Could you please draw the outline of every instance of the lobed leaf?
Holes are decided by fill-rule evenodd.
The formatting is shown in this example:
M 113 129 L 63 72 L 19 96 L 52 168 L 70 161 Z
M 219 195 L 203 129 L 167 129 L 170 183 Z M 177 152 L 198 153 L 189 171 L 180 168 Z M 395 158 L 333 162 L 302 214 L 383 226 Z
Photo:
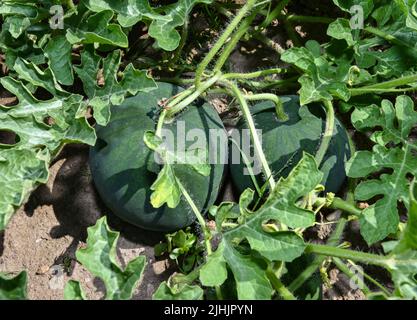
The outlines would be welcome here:
M 236 284 L 239 299 L 270 299 L 273 289 L 265 273 L 267 265 L 264 261 L 282 261 L 289 262 L 302 255 L 305 248 L 305 244 L 302 238 L 293 231 L 285 231 L 271 232 L 266 230 L 263 225 L 271 220 L 279 223 L 283 223 L 293 228 L 308 227 L 314 224 L 315 218 L 313 212 L 299 208 L 296 203 L 301 198 L 313 190 L 322 181 L 322 174 L 318 169 L 314 157 L 305 153 L 302 159 L 286 179 L 280 179 L 264 205 L 256 212 L 252 214 L 247 211 L 249 195 L 240 203 L 245 205 L 241 210 L 243 220 L 238 227 L 224 231 L 222 240 L 216 252 L 209 256 L 206 264 L 200 269 L 200 280 L 204 286 L 218 286 L 224 283 L 227 278 L 227 267 L 232 271 Z M 226 204 L 217 208 L 216 213 L 216 223 L 221 223 L 226 220 L 237 216 L 231 204 Z M 238 246 L 244 240 L 248 241 L 251 251 L 244 254 Z
M 347 164 L 347 175 L 353 178 L 367 178 L 372 174 L 378 173 L 382 170 L 389 169 L 393 172 L 381 173 L 378 179 L 370 179 L 360 182 L 355 191 L 356 200 L 367 201 L 377 196 L 382 197 L 364 210 L 359 220 L 361 224 L 361 233 L 366 241 L 371 244 L 383 239 L 391 233 L 395 233 L 398 227 L 399 217 L 397 206 L 399 202 L 403 202 L 408 209 L 410 207 L 408 191 L 410 183 L 407 175 L 417 176 L 417 159 L 415 155 L 416 145 L 409 136 L 412 128 L 417 121 L 417 113 L 414 109 L 413 101 L 407 96 L 399 96 L 396 100 L 395 108 L 389 100 L 384 100 L 380 107 L 373 105 L 355 110 L 352 115 L 352 121 L 356 129 L 363 130 L 367 128 L 383 128 L 374 132 L 370 138 L 376 143 L 372 151 L 358 151 Z
M 79 249 L 76 253 L 77 260 L 90 272 L 95 276 L 100 278 L 104 283 L 106 287 L 106 299 L 119 300 L 126 300 L 131 298 L 135 289 L 140 281 L 146 266 L 146 256 L 140 256 L 130 261 L 123 271 L 116 260 L 116 247 L 119 236 L 118 232 L 111 231 L 108 226 L 106 216 L 97 221 L 95 226 L 88 228 L 88 232 L 87 247 L 83 249 Z M 67 289 L 67 293 L 68 297 L 82 297 L 81 291 L 75 283 L 70 283 Z

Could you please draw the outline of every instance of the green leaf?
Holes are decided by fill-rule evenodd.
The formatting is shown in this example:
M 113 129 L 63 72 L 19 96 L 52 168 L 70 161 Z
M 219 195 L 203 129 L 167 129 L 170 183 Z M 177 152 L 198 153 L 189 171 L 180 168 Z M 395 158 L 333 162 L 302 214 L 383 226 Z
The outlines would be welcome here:
M 15 210 L 25 202 L 31 192 L 41 183 L 46 183 L 48 178 L 48 164 L 50 160 L 49 152 L 41 150 L 37 151 L 31 150 L 22 150 L 16 149 L 4 150 L 0 148 L 0 230 L 4 230 L 13 214 Z M 1 121 L 0 124 L 1 129 Z
M 368 17 L 374 7 L 374 1 L 372 0 L 333 0 L 333 1 L 338 7 L 344 11 L 351 13 L 351 10 L 353 6 L 358 6 L 362 8 L 364 12 L 364 18 Z
M 181 37 L 176 28 L 182 26 L 185 22 L 194 6 L 199 3 L 211 4 L 214 0 L 180 0 L 171 5 L 162 6 L 156 11 L 150 6 L 148 0 L 124 0 L 120 1 L 102 0 L 87 0 L 86 5 L 89 9 L 95 12 L 105 12 L 105 10 L 113 10 L 118 16 L 117 18 L 122 27 L 130 27 L 146 18 L 151 20 L 149 28 L 149 35 L 157 40 L 158 46 L 167 51 L 172 51 L 176 49 L 180 43 Z M 158 13 L 163 12 L 163 14 Z
M 417 30 L 417 4 L 415 1 L 414 3 L 409 5 L 409 9 L 406 22 L 407 26 L 415 30 Z
M 153 10 L 148 1 L 149 0 L 121 0 L 117 1 L 105 0 L 85 0 L 85 4 L 91 11 L 96 12 L 101 12 L 106 10 L 110 10 L 114 11 L 117 15 L 117 19 L 121 26 L 126 28 L 131 27 L 142 20 L 145 17 L 149 19 L 156 19 L 161 18 L 159 14 Z
M 123 77 L 119 82 L 118 77 L 118 71 L 120 67 L 121 59 L 121 51 L 117 50 L 113 52 L 103 59 L 95 53 L 91 47 L 84 50 L 81 55 L 82 63 L 79 67 L 75 67 L 75 71 L 83 83 L 84 91 L 90 99 L 90 104 L 93 108 L 94 112 L 94 116 L 98 124 L 105 126 L 111 118 L 110 107 L 116 105 L 120 105 L 124 100 L 125 96 L 129 94 L 134 95 L 140 92 L 149 92 L 157 87 L 154 81 L 147 76 L 147 72 L 135 69 L 132 64 L 128 65 L 123 72 Z M 98 85 L 97 81 L 99 74 L 101 67 L 104 84 L 101 86 Z
M 73 142 L 94 145 L 96 138 L 94 130 L 89 125 L 84 117 L 81 118 L 77 116 L 77 111 L 85 106 L 81 95 L 71 95 L 65 98 L 55 98 L 45 101 L 41 101 L 35 98 L 26 87 L 21 82 L 8 77 L 4 77 L 0 80 L 3 87 L 16 96 L 19 101 L 17 105 L 10 107 L 0 106 L 0 129 L 15 132 L 20 141 L 14 146 L 19 149 L 26 148 L 35 148 L 43 146 L 47 147 L 53 155 L 64 143 Z M 45 122 L 49 116 L 53 123 L 48 126 Z
M 417 120 L 417 114 L 414 110 L 413 101 L 407 96 L 399 96 L 396 100 L 395 108 L 389 100 L 384 100 L 380 107 L 373 105 L 355 110 L 352 115 L 352 121 L 356 129 L 361 130 L 368 128 L 383 128 L 372 133 L 371 139 L 376 143 L 372 151 L 358 151 L 347 164 L 347 175 L 353 178 L 365 178 L 382 170 L 391 169 L 393 173 L 382 173 L 379 178 L 362 181 L 355 190 L 355 199 L 362 201 L 366 201 L 376 196 L 383 197 L 364 210 L 360 217 L 361 233 L 366 241 L 371 244 L 383 239 L 391 233 L 395 233 L 398 227 L 399 217 L 397 206 L 399 201 L 404 203 L 409 209 L 409 183 L 408 175 L 417 176 L 417 160 L 415 154 L 416 145 L 409 136 L 411 131 Z
M 12 36 L 12 37 L 16 39 L 20 37 L 26 30 L 31 24 L 30 20 L 26 17 L 22 16 L 8 16 L 3 23 L 2 27 L 8 30 L 8 31 Z
M 50 70 L 42 71 L 36 66 L 21 59 L 17 59 L 15 65 L 16 71 L 22 79 L 26 80 L 35 88 L 42 87 L 54 94 L 60 95 L 49 100 L 43 101 L 36 99 L 23 83 L 10 77 L 4 77 L 0 80 L 3 87 L 18 98 L 18 103 L 12 107 L 0 106 L 0 129 L 16 134 L 16 143 L 10 146 L 0 145 L 0 184 L 2 191 L 0 198 L 0 229 L 4 229 L 14 211 L 26 201 L 30 193 L 41 183 L 46 183 L 48 176 L 47 168 L 51 160 L 65 143 L 85 143 L 91 145 L 95 143 L 96 137 L 95 133 L 84 117 L 78 114 L 79 110 L 83 109 L 85 105 L 82 96 L 68 94 L 61 89 L 54 79 Z
M 151 189 L 153 192 L 150 198 L 152 206 L 155 208 L 159 208 L 166 203 L 169 208 L 176 208 L 180 202 L 182 193 L 179 185 L 176 179 L 175 174 L 171 165 L 166 163 L 158 175 L 157 180 L 152 184 Z
M 190 167 L 194 170 L 201 175 L 206 177 L 210 175 L 211 168 L 209 162 L 208 154 L 208 150 L 204 150 L 200 148 L 190 149 L 186 148 L 185 153 L 179 151 L 173 152 L 164 144 L 161 138 L 157 137 L 153 131 L 146 131 L 144 137 L 144 141 L 148 148 L 153 151 L 158 153 L 166 164 L 175 164 L 186 165 Z
M 72 280 L 70 280 L 65 287 L 64 292 L 64 299 L 67 300 L 87 300 L 85 293 L 82 288 L 79 282 Z
M 76 29 L 68 29 L 66 37 L 71 44 L 81 43 L 86 44 L 92 44 L 96 43 L 104 45 L 111 45 L 126 48 L 128 47 L 128 38 L 119 25 L 110 23 L 114 15 L 112 11 L 106 10 L 88 17 L 87 20 L 81 22 Z
M 184 24 L 194 6 L 199 3 L 211 4 L 214 0 L 179 0 L 177 3 L 164 7 L 162 11 L 166 14 L 157 19 L 154 19 L 149 28 L 149 35 L 157 40 L 158 45 L 163 49 L 167 51 L 172 51 L 176 49 L 181 41 L 181 37 L 176 28 Z
M 159 208 L 166 203 L 169 208 L 176 208 L 180 203 L 182 192 L 175 175 L 175 164 L 185 165 L 190 167 L 203 176 L 209 176 L 211 169 L 209 164 L 206 150 L 189 150 L 187 149 L 185 153 L 170 151 L 163 143 L 162 139 L 155 135 L 151 130 L 144 133 L 144 141 L 148 148 L 155 152 L 160 158 L 165 163 L 156 180 L 150 188 L 153 192 L 150 197 L 151 203 L 154 208 Z
M 71 58 L 72 49 L 72 45 L 68 42 L 65 36 L 58 36 L 50 39 L 44 50 L 45 54 L 49 60 L 49 65 L 58 82 L 64 85 L 69 86 L 73 84 L 74 80 Z
M 322 180 L 322 174 L 318 169 L 314 157 L 305 153 L 303 158 L 286 179 L 281 178 L 265 203 L 258 211 L 252 214 L 247 208 L 251 198 L 248 193 L 242 200 L 241 216 L 237 216 L 238 227 L 223 232 L 223 238 L 216 252 L 209 256 L 206 264 L 200 269 L 200 280 L 204 286 L 221 286 L 227 278 L 227 267 L 232 271 L 236 284 L 239 299 L 270 299 L 273 291 L 270 283 L 265 274 L 267 265 L 264 261 L 282 261 L 289 262 L 302 255 L 305 248 L 305 243 L 299 235 L 292 231 L 268 232 L 263 225 L 271 220 L 278 223 L 283 223 L 292 228 L 308 227 L 314 224 L 315 218 L 313 212 L 299 208 L 296 204 L 298 200 L 312 191 Z M 216 208 L 216 224 L 237 217 L 231 203 Z M 247 241 L 252 251 L 245 253 L 241 246 L 243 240 Z
M 153 295 L 153 300 L 202 300 L 204 295 L 203 290 L 199 286 L 186 284 L 182 284 L 179 286 L 171 286 L 165 281 L 160 284 L 160 285 Z
M 3 273 L 0 273 L 0 300 L 27 300 L 27 272 L 22 272 L 15 277 L 12 277 Z
M 405 299 L 409 299 L 416 300 L 417 298 L 417 250 L 408 250 L 401 253 L 398 253 L 391 256 L 390 255 L 389 266 L 395 286 L 395 294 L 400 297 Z
M 410 208 L 408 214 L 408 219 L 407 224 L 403 232 L 400 240 L 394 250 L 394 252 L 403 252 L 410 249 L 417 251 L 417 189 L 416 180 L 414 180 L 410 187 Z
M 41 87 L 45 89 L 55 96 L 68 96 L 69 94 L 63 90 L 57 82 L 53 73 L 51 69 L 42 70 L 35 65 L 34 63 L 30 63 L 22 59 L 17 58 L 14 65 L 14 69 L 18 74 L 20 78 L 37 87 Z
M 279 180 L 276 187 L 270 195 L 266 202 L 257 212 L 256 220 L 267 219 L 274 219 L 292 228 L 306 228 L 312 226 L 315 221 L 315 214 L 309 210 L 299 208 L 297 205 L 298 200 L 315 189 L 318 184 L 322 181 L 323 175 L 318 169 L 313 156 L 305 153 L 302 159 L 299 163 L 292 171 L 286 179 L 283 178 Z
M 301 86 L 300 93 L 300 100 L 301 106 L 312 102 L 326 100 L 332 100 L 334 96 L 348 102 L 351 96 L 350 92 L 347 87 L 348 77 L 348 71 L 351 66 L 342 60 L 339 65 L 335 65 L 326 59 L 326 57 L 316 50 L 311 51 L 312 48 L 316 49 L 315 41 L 308 41 L 305 48 L 292 48 L 286 51 L 282 54 L 281 59 L 286 62 L 295 65 L 305 73 L 298 79 Z
M 327 35 L 328 35 L 336 39 L 343 40 L 345 40 L 349 46 L 353 46 L 356 42 L 353 38 L 352 31 L 349 20 L 340 18 L 334 22 L 330 24 L 327 31 Z
M 140 256 L 130 261 L 123 271 L 116 260 L 116 247 L 119 236 L 118 232 L 111 231 L 108 226 L 106 216 L 97 221 L 95 226 L 88 228 L 88 232 L 87 247 L 83 249 L 79 249 L 76 253 L 77 260 L 89 271 L 95 276 L 101 279 L 104 283 L 106 287 L 106 299 L 119 300 L 127 300 L 131 298 L 135 289 L 140 281 L 146 266 L 146 256 Z

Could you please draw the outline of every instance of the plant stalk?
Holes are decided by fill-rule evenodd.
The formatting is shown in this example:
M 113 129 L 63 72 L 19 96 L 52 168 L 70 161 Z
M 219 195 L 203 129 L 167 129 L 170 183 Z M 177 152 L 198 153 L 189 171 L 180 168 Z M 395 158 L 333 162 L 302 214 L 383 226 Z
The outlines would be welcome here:
M 315 157 L 317 164 L 319 168 L 326 154 L 332 138 L 335 124 L 335 114 L 333 106 L 331 101 L 327 100 L 324 100 L 324 104 L 326 111 L 326 125 L 324 134 L 318 152 L 317 152 Z
M 257 132 L 256 127 L 246 100 L 244 96 L 238 87 L 233 83 L 227 80 L 226 84 L 228 85 L 239 102 L 245 119 L 248 125 L 249 129 L 251 133 L 252 139 L 257 156 L 261 162 L 263 168 L 264 174 L 270 185 L 271 191 L 273 191 L 276 185 L 272 172 L 270 168 L 267 160 L 263 151 L 261 142 Z
M 248 14 L 255 4 L 257 0 L 248 0 L 229 25 L 212 48 L 198 67 L 196 71 L 196 75 L 195 84 L 198 90 L 202 84 L 201 80 L 204 73 L 206 69 L 211 62 L 238 26 L 242 19 Z
M 307 253 L 313 253 L 326 256 L 333 257 L 337 257 L 342 259 L 346 259 L 355 261 L 378 266 L 386 268 L 388 267 L 386 257 L 379 255 L 345 249 L 340 248 L 327 245 L 308 244 L 305 251 Z

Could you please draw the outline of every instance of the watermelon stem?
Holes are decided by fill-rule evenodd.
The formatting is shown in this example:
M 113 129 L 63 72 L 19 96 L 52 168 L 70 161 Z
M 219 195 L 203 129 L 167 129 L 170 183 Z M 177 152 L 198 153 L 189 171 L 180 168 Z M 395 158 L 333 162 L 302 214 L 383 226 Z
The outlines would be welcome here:
M 239 25 L 242 20 L 252 9 L 256 2 L 256 0 L 248 0 L 229 25 L 200 64 L 196 71 L 195 85 L 198 90 L 203 85 L 201 80 L 205 71 L 211 62 L 224 45 L 227 42 L 234 31 Z
M 317 207 L 325 206 L 325 207 L 338 210 L 341 210 L 348 213 L 358 216 L 362 214 L 362 210 L 358 208 L 352 203 L 344 200 L 338 197 L 334 197 L 334 194 L 333 197 L 319 198 L 317 198 L 314 204 Z
M 235 49 L 237 45 L 240 40 L 246 33 L 249 29 L 253 21 L 256 17 L 259 10 L 260 9 L 256 10 L 249 16 L 243 21 L 221 54 L 216 63 L 214 69 L 213 69 L 215 73 L 221 71 L 221 70 L 228 59 L 232 53 Z
M 335 114 L 332 102 L 329 100 L 324 100 L 324 105 L 326 109 L 326 125 L 324 134 L 318 151 L 315 158 L 317 163 L 317 165 L 319 168 L 326 154 L 330 144 L 330 142 L 333 136 L 333 134 L 335 123 Z
M 171 120 L 174 116 L 200 97 L 203 93 L 211 87 L 219 80 L 221 76 L 220 74 L 216 74 L 205 82 L 202 83 L 200 88 L 196 89 L 193 93 L 187 96 L 182 97 L 175 101 L 176 103 L 175 105 L 171 104 L 167 107 L 167 111 L 166 118 Z
M 300 288 L 316 271 L 325 260 L 326 258 L 321 256 L 317 256 L 311 264 L 304 269 L 302 273 L 298 275 L 298 277 L 293 280 L 289 286 L 289 290 L 293 292 Z M 334 246 L 338 245 L 342 236 L 344 230 L 346 226 L 347 221 L 345 218 L 341 218 L 338 222 L 334 232 L 333 232 L 328 241 L 328 245 Z
M 206 224 L 205 220 L 194 202 L 192 198 L 186 189 L 179 180 L 177 177 L 177 182 L 180 189 L 186 200 L 190 206 L 198 221 L 202 229 L 204 234 L 205 244 L 208 256 L 212 254 L 211 237 L 211 233 L 209 229 Z
M 211 240 L 212 237 L 211 232 L 207 225 L 203 216 L 197 207 L 192 198 L 186 189 L 179 180 L 180 179 L 176 178 L 177 183 L 181 191 L 196 217 L 203 231 L 205 247 L 206 247 L 207 255 L 209 256 L 213 253 L 212 249 Z M 217 297 L 220 300 L 224 299 L 223 298 L 220 286 L 216 286 L 215 289 Z
M 288 117 L 283 108 L 283 104 L 281 100 L 277 95 L 268 93 L 262 93 L 260 94 L 254 94 L 246 95 L 244 96 L 246 100 L 251 101 L 268 100 L 272 101 L 275 105 L 276 113 L 277 116 L 280 121 L 287 121 Z
M 374 265 L 386 268 L 389 268 L 389 264 L 386 257 L 381 255 L 374 254 L 346 249 L 336 247 L 327 245 L 320 245 L 311 243 L 306 246 L 305 253 L 312 253 L 332 257 L 337 257 L 343 259 L 351 260 L 367 264 Z
M 240 90 L 238 86 L 232 82 L 226 80 L 225 83 L 228 85 L 239 102 L 245 119 L 248 125 L 252 138 L 253 143 L 254 145 L 255 151 L 261 162 L 265 176 L 268 180 L 270 187 L 271 191 L 275 189 L 276 183 L 274 179 L 273 175 L 265 155 L 263 151 L 261 142 L 256 129 L 255 124 L 253 119 L 246 99 L 243 94 Z
M 417 86 L 413 86 L 406 88 L 396 88 L 399 87 L 409 85 L 417 82 L 417 75 L 413 73 L 413 75 L 402 77 L 392 80 L 384 82 L 362 87 L 356 88 L 351 88 L 350 91 L 352 96 L 357 96 L 372 93 L 383 93 L 404 92 L 417 90 Z
M 269 267 L 266 272 L 266 275 L 273 287 L 281 297 L 285 300 L 297 300 L 295 296 L 293 294 L 281 281 L 277 276 L 273 269 L 274 268 Z
M 269 69 L 261 70 L 257 71 L 248 73 L 227 73 L 223 75 L 223 78 L 227 80 L 232 79 L 240 80 L 257 78 L 266 76 L 271 75 L 284 73 L 288 70 L 287 69 L 279 68 L 273 68 Z

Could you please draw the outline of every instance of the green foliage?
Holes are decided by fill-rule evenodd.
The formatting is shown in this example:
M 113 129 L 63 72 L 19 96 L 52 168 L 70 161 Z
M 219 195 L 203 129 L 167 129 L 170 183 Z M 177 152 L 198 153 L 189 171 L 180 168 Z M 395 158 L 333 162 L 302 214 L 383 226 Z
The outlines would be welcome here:
M 227 267 L 231 269 L 235 280 L 239 299 L 270 299 L 273 289 L 265 273 L 267 266 L 266 261 L 285 261 L 290 262 L 302 254 L 304 250 L 304 243 L 302 238 L 293 231 L 270 231 L 264 226 L 269 220 L 279 224 L 283 223 L 292 228 L 302 228 L 311 226 L 314 222 L 314 215 L 311 211 L 297 207 L 296 202 L 299 198 L 313 190 L 321 182 L 322 174 L 318 169 L 313 157 L 305 154 L 300 162 L 286 179 L 281 178 L 276 187 L 262 207 L 257 212 L 250 212 L 243 210 L 243 215 L 236 219 L 234 212 L 230 215 L 223 213 L 222 222 L 240 220 L 235 228 L 223 232 L 223 239 L 215 253 L 207 258 L 207 264 L 203 266 L 200 272 L 201 283 L 205 286 L 221 286 L 227 278 Z M 253 252 L 246 250 L 246 255 L 235 245 L 246 241 Z
M 117 261 L 116 249 L 119 233 L 110 230 L 107 224 L 106 217 L 99 219 L 96 225 L 88 229 L 87 247 L 78 250 L 76 253 L 77 260 L 90 272 L 96 277 L 100 278 L 104 282 L 106 289 L 106 294 L 105 298 L 111 300 L 124 300 L 131 299 L 133 293 L 141 279 L 146 266 L 146 256 L 140 256 L 128 262 L 124 270 L 119 265 Z M 85 295 L 79 283 L 75 281 L 70 281 L 65 288 L 65 298 L 70 299 L 85 300 Z
M 14 277 L 0 272 L 0 300 L 23 300 L 27 299 L 27 276 L 26 272 L 21 272 L 20 274 Z
M 414 110 L 414 104 L 410 97 L 404 96 L 398 96 L 395 106 L 388 100 L 382 101 L 381 107 L 374 105 L 368 107 L 356 109 L 352 115 L 352 122 L 357 130 L 379 127 L 383 129 L 372 132 L 371 140 L 375 143 L 372 151 L 358 151 L 347 165 L 348 176 L 355 178 L 366 177 L 372 174 L 388 168 L 393 170 L 392 174 L 383 172 L 378 179 L 369 179 L 360 183 L 356 189 L 355 196 L 358 200 L 365 201 L 379 195 L 384 196 L 364 210 L 360 218 L 361 226 L 361 232 L 367 242 L 371 244 L 377 241 L 382 240 L 391 233 L 395 233 L 398 227 L 399 217 L 397 206 L 400 200 L 409 209 L 409 182 L 408 175 L 416 176 L 417 160 L 413 152 L 417 145 L 409 138 L 411 130 L 417 121 L 417 114 Z M 389 147 L 392 143 L 396 147 Z
M 180 230 L 174 233 L 165 235 L 166 241 L 155 246 L 155 256 L 159 257 L 168 254 L 170 259 L 175 260 L 181 272 L 187 274 L 203 261 L 204 248 L 199 241 L 198 237 L 188 228 L 185 230 Z

